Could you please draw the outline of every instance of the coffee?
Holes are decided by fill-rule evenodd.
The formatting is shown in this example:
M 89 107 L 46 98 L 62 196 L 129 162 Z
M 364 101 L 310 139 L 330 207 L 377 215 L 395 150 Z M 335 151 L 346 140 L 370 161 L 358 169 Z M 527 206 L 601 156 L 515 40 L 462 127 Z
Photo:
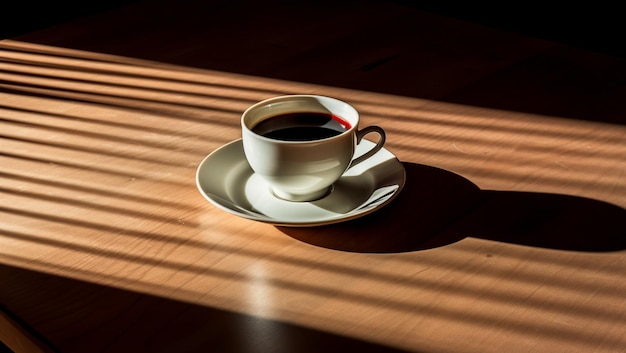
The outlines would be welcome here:
M 351 128 L 350 124 L 342 118 L 332 114 L 313 112 L 298 112 L 279 115 L 268 118 L 260 122 L 253 127 L 252 131 L 265 137 L 279 140 L 290 141 L 300 141 L 319 140 L 339 135 Z

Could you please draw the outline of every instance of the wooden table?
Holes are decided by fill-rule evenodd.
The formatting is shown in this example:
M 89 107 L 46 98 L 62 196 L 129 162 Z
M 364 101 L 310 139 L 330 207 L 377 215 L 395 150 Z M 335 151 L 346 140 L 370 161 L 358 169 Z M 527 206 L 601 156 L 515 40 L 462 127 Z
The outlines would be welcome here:
M 439 16 L 403 5 L 379 2 L 271 6 L 233 2 L 146 1 L 0 42 L 0 340 L 17 352 L 551 352 L 626 352 L 626 60 Z M 240 137 L 239 117 L 246 107 L 264 98 L 291 93 L 323 94 L 349 101 L 361 112 L 363 125 L 378 124 L 388 132 L 387 148 L 403 163 L 407 173 L 407 186 L 395 201 L 368 217 L 336 225 L 311 228 L 277 227 L 227 214 L 203 200 L 194 183 L 197 164 L 214 149 Z

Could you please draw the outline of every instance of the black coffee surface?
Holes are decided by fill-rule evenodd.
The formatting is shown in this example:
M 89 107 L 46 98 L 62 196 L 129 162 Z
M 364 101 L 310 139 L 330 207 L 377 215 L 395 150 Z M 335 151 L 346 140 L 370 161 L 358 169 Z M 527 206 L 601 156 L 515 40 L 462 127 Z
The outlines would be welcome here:
M 335 136 L 344 132 L 350 128 L 349 123 L 337 116 L 331 114 L 319 113 L 300 112 L 278 115 L 262 121 L 253 127 L 253 132 L 268 138 L 287 141 L 296 141 L 319 140 Z

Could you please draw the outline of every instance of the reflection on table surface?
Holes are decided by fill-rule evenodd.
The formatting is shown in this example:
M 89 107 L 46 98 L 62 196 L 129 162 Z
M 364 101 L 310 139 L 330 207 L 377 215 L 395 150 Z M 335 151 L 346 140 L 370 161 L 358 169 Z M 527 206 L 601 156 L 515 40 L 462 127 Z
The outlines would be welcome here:
M 626 348 L 626 255 L 626 127 L 624 123 L 624 60 L 392 5 L 372 2 L 357 8 L 341 5 L 323 23 L 351 15 L 354 26 L 326 28 L 315 21 L 324 8 L 311 6 L 301 19 L 256 26 L 299 8 L 294 4 L 272 11 L 260 6 L 244 13 L 228 5 L 195 2 L 143 2 L 0 42 L 0 305 L 8 320 L 0 320 L 0 339 L 17 352 L 15 338 L 21 335 L 59 352 L 150 351 L 309 352 L 346 350 L 404 352 L 618 352 Z M 195 185 L 196 166 L 213 150 L 240 137 L 239 115 L 252 103 L 273 96 L 293 93 L 322 94 L 346 100 L 360 111 L 363 126 L 376 124 L 387 130 L 386 148 L 402 162 L 407 174 L 406 186 L 395 201 L 369 216 L 343 223 L 311 228 L 280 227 L 240 218 L 215 207 L 202 198 Z

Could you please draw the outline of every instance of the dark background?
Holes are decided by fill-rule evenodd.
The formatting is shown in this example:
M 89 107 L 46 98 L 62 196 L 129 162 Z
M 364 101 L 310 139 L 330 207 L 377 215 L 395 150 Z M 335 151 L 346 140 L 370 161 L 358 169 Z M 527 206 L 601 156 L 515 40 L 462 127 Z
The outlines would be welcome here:
M 522 1 L 504 1 L 500 2 L 484 1 L 466 1 L 462 2 L 442 0 L 436 1 L 390 0 L 373 0 L 392 2 L 505 30 L 554 41 L 585 49 L 626 57 L 626 48 L 623 44 L 626 25 L 619 2 L 585 1 L 556 3 L 546 0 L 542 2 Z M 0 11 L 0 38 L 8 38 L 53 25 L 139 1 L 135 0 L 97 0 L 80 2 L 65 0 L 49 1 L 31 0 L 4 1 Z M 180 0 L 184 1 L 210 1 L 208 0 Z
M 0 38 L 8 38 L 72 20 L 73 19 L 113 9 L 117 7 L 140 1 L 136 0 L 99 0 L 78 1 L 62 0 L 4 0 L 0 6 Z

